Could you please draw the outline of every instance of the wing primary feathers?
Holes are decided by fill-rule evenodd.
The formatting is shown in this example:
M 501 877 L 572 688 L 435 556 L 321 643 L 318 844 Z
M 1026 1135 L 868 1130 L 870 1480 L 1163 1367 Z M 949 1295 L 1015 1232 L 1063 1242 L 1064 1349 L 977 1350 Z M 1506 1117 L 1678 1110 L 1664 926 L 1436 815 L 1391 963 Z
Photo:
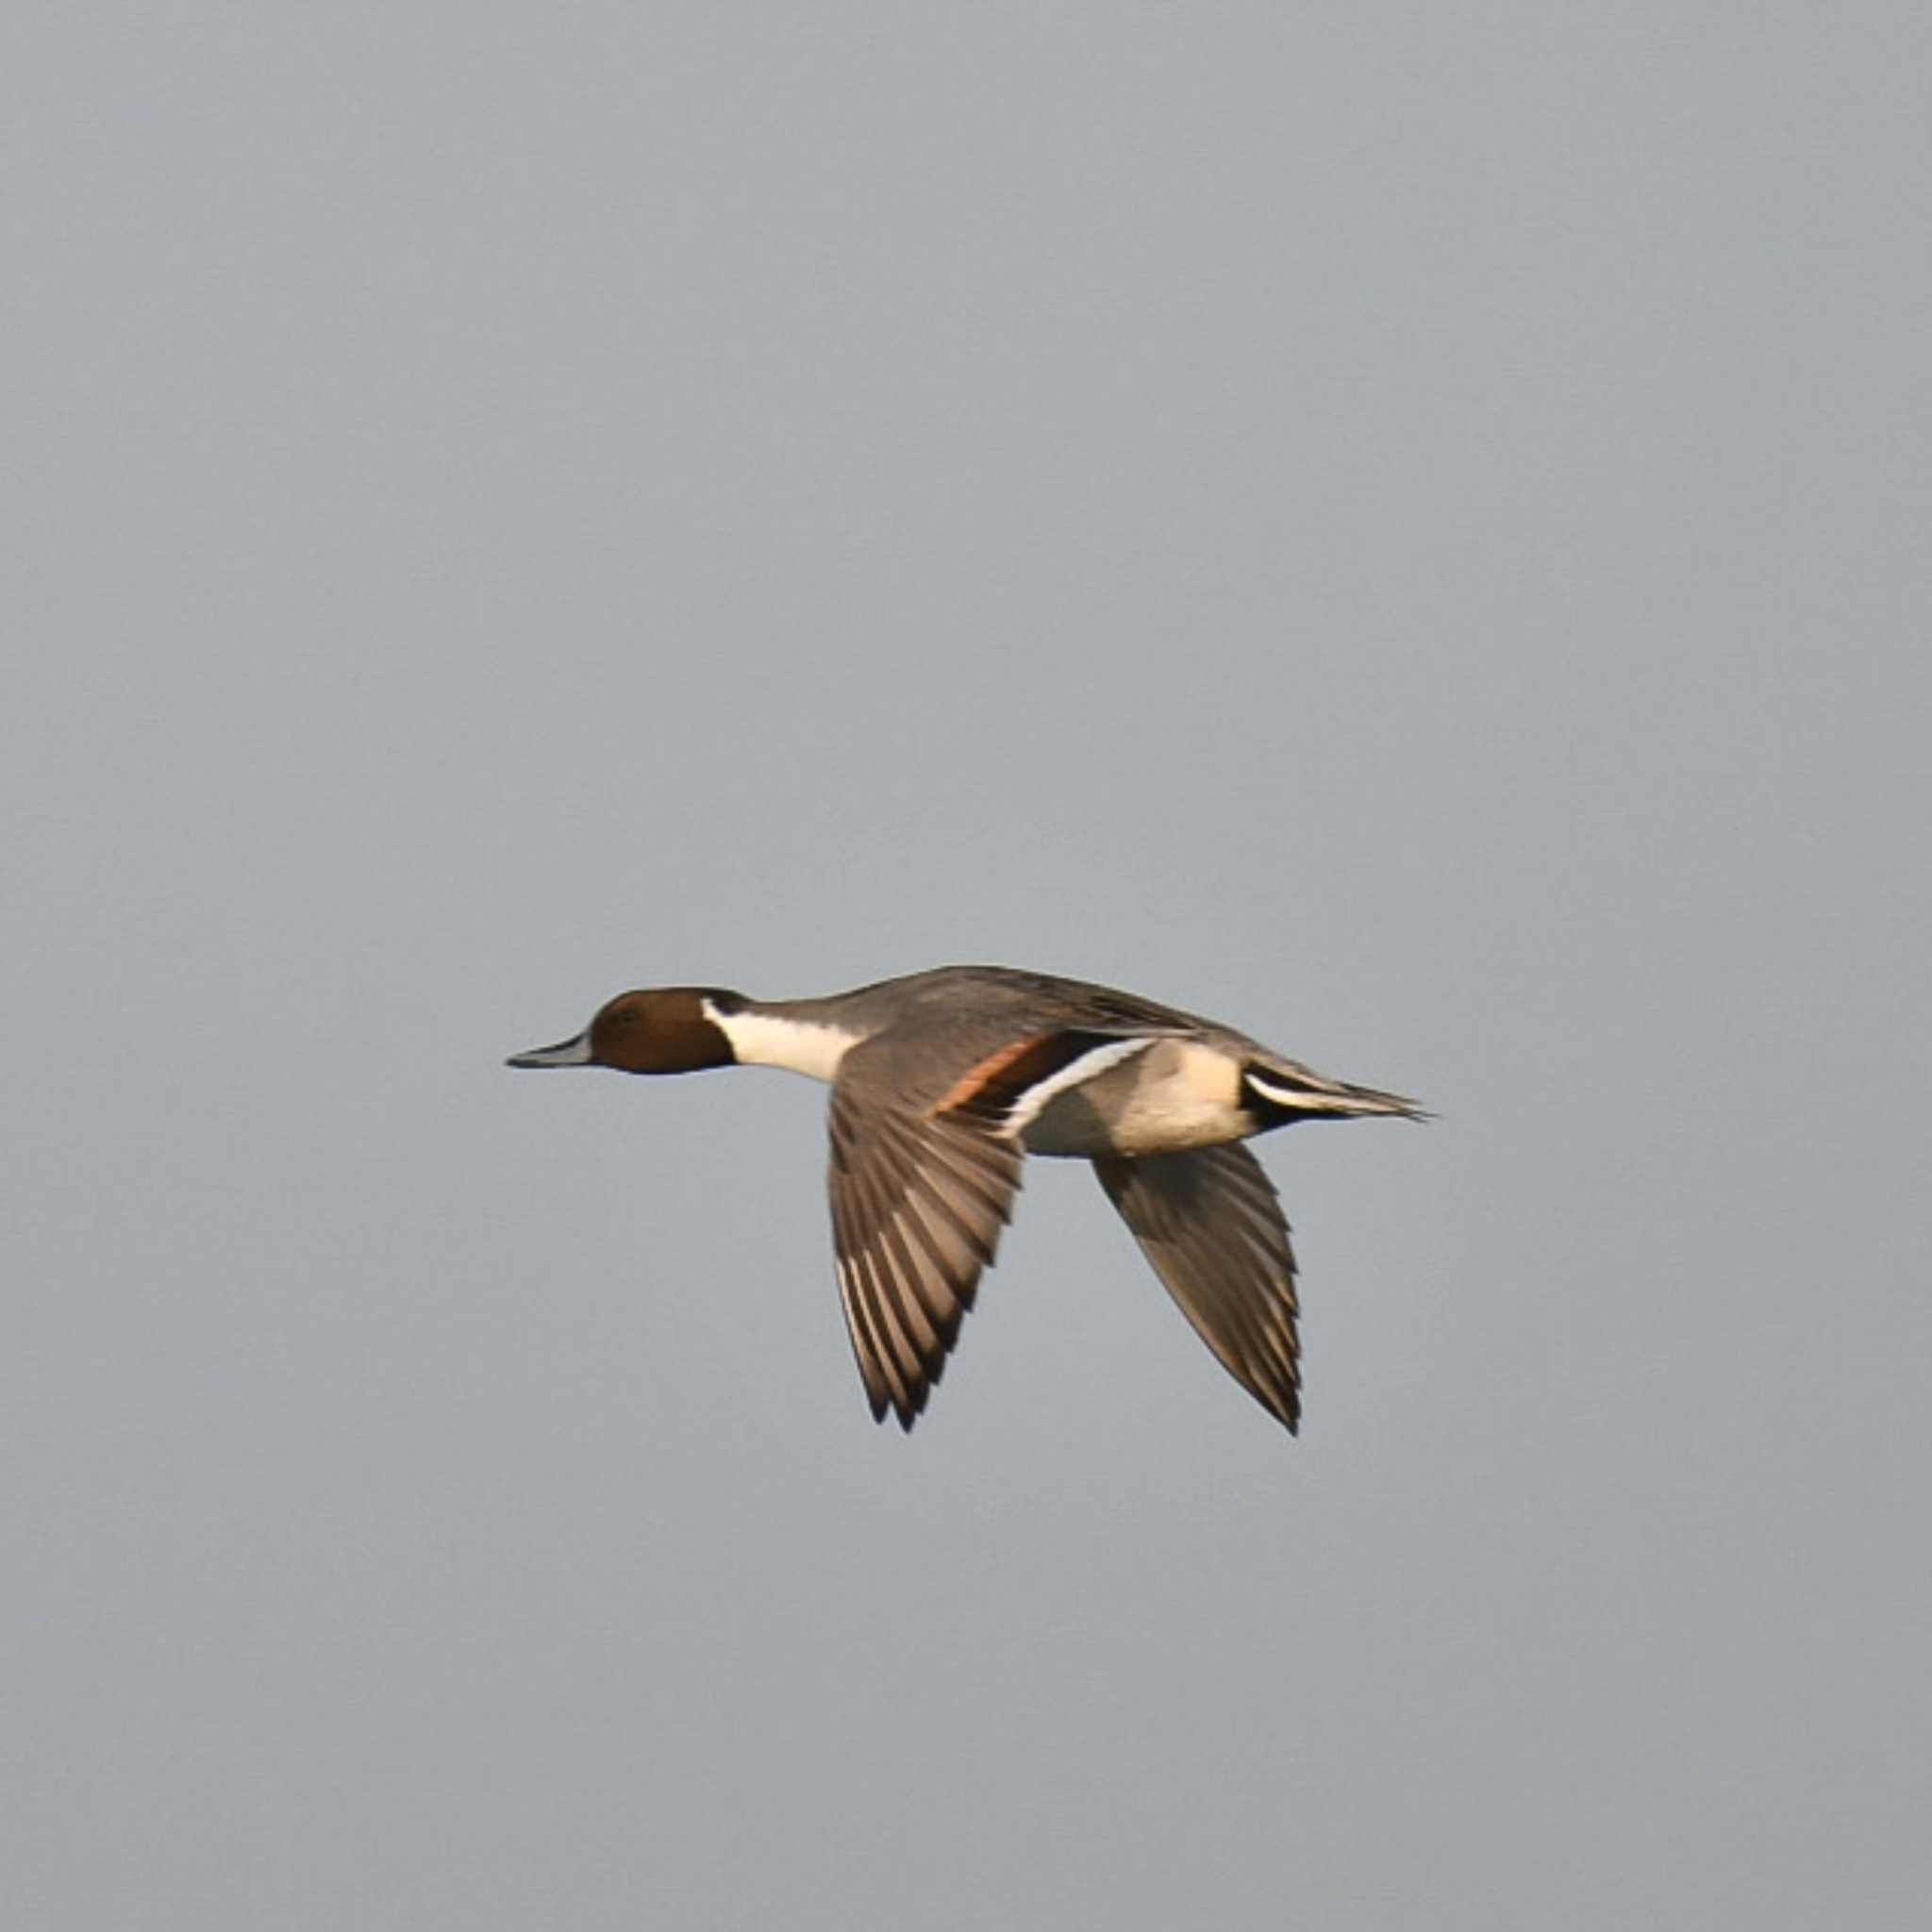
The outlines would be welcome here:
M 970 1121 L 920 1115 L 852 1091 L 843 1074 L 834 1087 L 829 1120 L 831 1220 L 848 1329 L 874 1415 L 881 1421 L 889 1409 L 908 1431 L 940 1379 L 984 1267 L 991 1262 L 1019 1182 L 1021 1149 Z
M 1298 1429 L 1300 1410 L 1297 1310 L 1292 1246 L 1272 1183 L 1245 1146 L 1228 1145 L 1133 1158 L 1105 1158 L 1093 1163 L 1099 1181 L 1178 1306 L 1216 1357 L 1291 1434 Z

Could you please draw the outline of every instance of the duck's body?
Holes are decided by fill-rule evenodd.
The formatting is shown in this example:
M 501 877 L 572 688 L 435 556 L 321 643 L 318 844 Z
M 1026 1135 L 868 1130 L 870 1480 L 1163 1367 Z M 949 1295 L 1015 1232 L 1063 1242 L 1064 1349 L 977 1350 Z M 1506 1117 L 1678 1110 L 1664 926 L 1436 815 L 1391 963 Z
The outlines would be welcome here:
M 675 1073 L 732 1064 L 774 1065 L 829 1081 L 833 1232 L 847 1321 L 874 1417 L 892 1411 L 908 1430 L 938 1379 L 1009 1209 L 1024 1153 L 1087 1158 L 1162 1280 L 1218 1358 L 1291 1431 L 1300 1418 L 1293 1257 L 1274 1187 L 1241 1141 L 1298 1120 L 1419 1113 L 1405 1097 L 1332 1080 L 1219 1024 L 1102 986 L 998 967 L 946 967 L 818 999 L 762 1002 L 719 989 L 675 988 L 620 994 L 573 1041 L 513 1058 L 514 1066 L 603 1065 L 637 1073 Z

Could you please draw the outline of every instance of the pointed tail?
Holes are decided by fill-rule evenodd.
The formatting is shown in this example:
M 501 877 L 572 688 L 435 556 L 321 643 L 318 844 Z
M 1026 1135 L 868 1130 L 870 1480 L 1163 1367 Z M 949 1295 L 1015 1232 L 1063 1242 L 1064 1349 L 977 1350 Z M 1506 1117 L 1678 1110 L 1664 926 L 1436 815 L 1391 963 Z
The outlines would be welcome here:
M 1389 1116 L 1423 1121 L 1430 1117 L 1417 1102 L 1402 1095 L 1331 1079 L 1291 1061 L 1249 1061 L 1242 1071 L 1242 1093 L 1249 1106 L 1271 1127 L 1303 1120 Z

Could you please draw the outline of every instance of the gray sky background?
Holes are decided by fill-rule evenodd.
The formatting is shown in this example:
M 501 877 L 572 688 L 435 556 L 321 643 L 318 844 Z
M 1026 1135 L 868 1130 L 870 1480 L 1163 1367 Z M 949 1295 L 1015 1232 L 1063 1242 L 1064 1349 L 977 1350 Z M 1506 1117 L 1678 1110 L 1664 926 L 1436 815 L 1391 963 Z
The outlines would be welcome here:
M 1929 1889 L 1927 975 L 1932 39 L 1924 6 L 211 6 L 10 8 L 5 743 L 5 1550 L 0 1919 L 25 1928 L 1268 1927 L 1916 1927 Z M 1078 1168 L 1041 1163 L 935 1407 L 911 1441 L 871 1426 L 840 1324 L 823 1198 L 823 1092 L 774 1074 L 658 1083 L 505 1073 L 622 986 L 694 979 L 794 994 L 966 958 L 1086 974 L 1215 1013 L 1331 1072 L 1424 1095 L 1438 1124 L 1307 1129 L 1267 1142 L 1305 1262 L 1309 1416 L 1292 1443 L 1214 1367 Z

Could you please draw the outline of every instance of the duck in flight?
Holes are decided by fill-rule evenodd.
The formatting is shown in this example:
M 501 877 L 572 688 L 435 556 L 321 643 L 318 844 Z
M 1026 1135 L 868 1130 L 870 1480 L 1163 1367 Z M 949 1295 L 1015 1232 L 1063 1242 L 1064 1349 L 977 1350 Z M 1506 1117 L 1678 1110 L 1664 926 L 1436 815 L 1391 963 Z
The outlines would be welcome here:
M 515 1068 L 600 1066 L 635 1074 L 678 1074 L 737 1064 L 783 1067 L 830 1083 L 830 1216 L 844 1314 L 873 1416 L 911 1428 L 939 1379 L 1011 1208 L 1025 1153 L 1086 1159 L 1163 1284 L 1225 1370 L 1292 1433 L 1301 1408 L 1295 1262 L 1276 1191 L 1243 1141 L 1297 1122 L 1373 1116 L 1424 1117 L 1408 1098 L 1328 1078 L 1224 1025 L 1103 986 L 1001 967 L 956 965 L 817 998 L 764 1002 L 717 988 L 677 987 L 626 991 L 608 1001 L 575 1038 L 509 1058 Z

